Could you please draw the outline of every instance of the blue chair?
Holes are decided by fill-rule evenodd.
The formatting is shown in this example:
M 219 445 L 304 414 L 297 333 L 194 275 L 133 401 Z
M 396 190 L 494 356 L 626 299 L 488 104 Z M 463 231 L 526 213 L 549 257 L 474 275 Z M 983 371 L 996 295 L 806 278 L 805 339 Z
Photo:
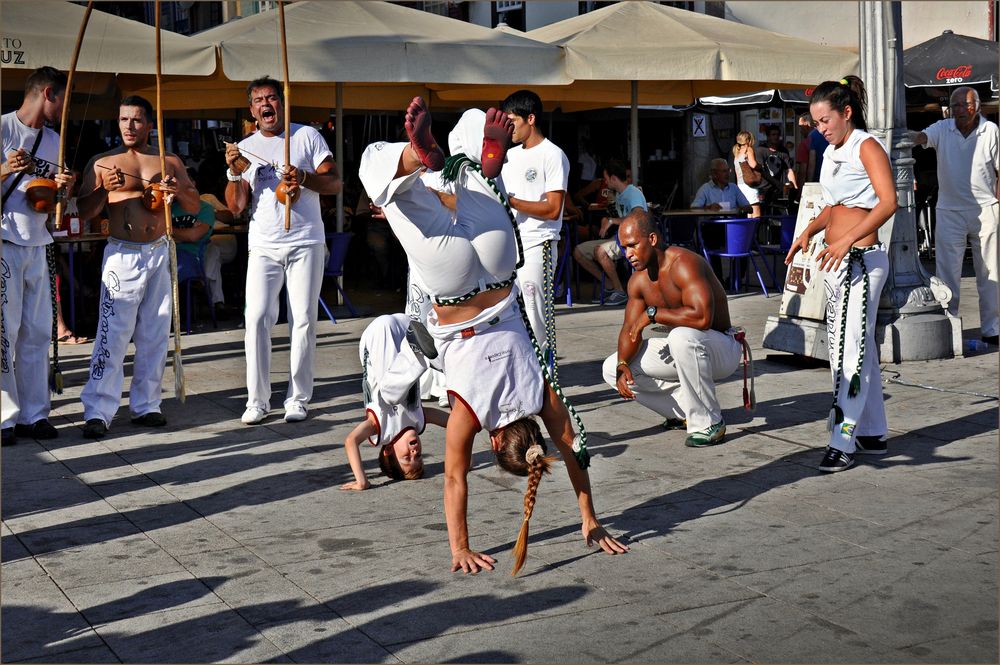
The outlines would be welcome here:
M 781 226 L 777 244 L 771 242 L 757 245 L 762 254 L 771 256 L 772 260 L 771 265 L 772 277 L 776 279 L 777 275 L 777 265 L 779 260 L 783 261 L 793 242 L 796 220 L 794 214 L 769 217 L 762 217 L 761 221 L 769 225 L 771 230 L 777 226 Z M 775 288 L 781 288 L 774 281 Z M 768 235 L 773 239 L 773 235 Z
M 214 303 L 212 303 L 207 278 L 204 271 L 204 254 L 207 242 L 199 243 L 197 255 L 181 250 L 177 250 L 178 282 L 179 289 L 183 287 L 185 291 L 185 308 L 186 330 L 189 335 L 192 330 L 191 320 L 192 308 L 192 293 L 191 288 L 193 283 L 197 282 L 201 284 L 208 306 L 212 323 L 214 328 L 218 328 L 215 314 Z
M 699 221 L 697 229 L 698 242 L 707 261 L 711 261 L 711 256 L 730 259 L 730 285 L 732 290 L 741 291 L 741 269 L 735 259 L 749 258 L 753 266 L 765 297 L 770 297 L 760 273 L 755 254 L 764 259 L 757 244 L 756 235 L 759 218 L 721 218 L 719 219 L 704 219 Z M 710 247 L 705 244 L 704 237 L 705 230 L 712 225 L 721 225 L 724 230 L 724 243 L 719 247 Z M 768 270 L 773 285 L 774 281 L 773 274 Z M 768 267 L 765 260 L 764 267 Z
M 665 234 L 665 240 L 671 245 L 684 247 L 696 251 L 699 243 L 699 238 L 697 229 L 700 216 L 696 215 L 665 215 L 661 218 L 663 222 L 662 227 Z
M 329 257 L 324 272 L 324 277 L 333 277 L 338 290 L 352 316 L 357 318 L 358 314 L 347 297 L 338 279 L 343 276 L 343 268 L 351 239 L 353 234 L 349 232 L 326 232 L 326 237 L 329 253 Z M 336 324 L 336 319 L 321 296 L 319 301 L 321 306 L 331 321 Z
M 576 225 L 563 222 L 563 250 L 558 258 L 556 267 L 554 271 L 554 294 L 558 294 L 561 288 L 565 289 L 565 301 L 568 306 L 572 306 L 572 282 L 574 269 L 572 251 L 576 244 Z M 577 290 L 580 287 L 577 282 Z

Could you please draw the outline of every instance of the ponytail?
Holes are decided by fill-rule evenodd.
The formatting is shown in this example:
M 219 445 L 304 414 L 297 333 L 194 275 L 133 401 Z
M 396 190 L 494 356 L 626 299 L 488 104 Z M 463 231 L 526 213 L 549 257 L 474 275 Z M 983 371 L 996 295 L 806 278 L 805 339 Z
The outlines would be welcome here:
M 847 107 L 851 107 L 852 111 L 851 120 L 855 128 L 866 131 L 867 96 L 863 81 L 858 76 L 848 75 L 838 81 L 826 81 L 817 86 L 810 98 L 810 104 L 822 101 L 827 101 L 832 109 L 844 114 Z
M 535 444 L 529 448 L 526 455 L 528 466 L 528 481 L 524 499 L 524 516 L 517 540 L 513 551 L 514 563 L 511 576 L 516 576 L 525 563 L 529 530 L 529 521 L 533 512 L 538 486 L 543 475 L 550 473 L 552 465 L 557 458 L 545 457 L 541 445 Z

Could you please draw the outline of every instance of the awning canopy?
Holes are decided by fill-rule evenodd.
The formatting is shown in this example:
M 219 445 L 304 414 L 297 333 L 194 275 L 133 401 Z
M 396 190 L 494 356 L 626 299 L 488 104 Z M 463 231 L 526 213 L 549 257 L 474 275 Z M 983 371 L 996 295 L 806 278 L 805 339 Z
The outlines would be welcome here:
M 982 84 L 990 83 L 993 90 L 997 89 L 999 53 L 997 42 L 956 34 L 949 29 L 940 35 L 903 51 L 904 71 L 904 80 L 906 87 L 935 87 Z

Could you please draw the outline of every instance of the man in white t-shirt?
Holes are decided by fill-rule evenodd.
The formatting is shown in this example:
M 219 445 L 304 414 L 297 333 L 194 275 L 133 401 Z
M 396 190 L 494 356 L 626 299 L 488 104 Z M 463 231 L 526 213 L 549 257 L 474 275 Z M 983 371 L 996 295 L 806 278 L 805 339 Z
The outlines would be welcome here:
M 57 172 L 59 137 L 53 130 L 44 127 L 44 123 L 56 124 L 60 122 L 66 87 L 66 75 L 51 67 L 42 67 L 27 77 L 23 102 L 19 109 L 1 116 L 3 160 L 0 172 L 2 183 L 2 229 L 3 251 L 0 260 L 0 300 L 2 304 L 2 329 L 0 333 L 0 407 L 2 411 L 2 446 L 13 445 L 18 435 L 41 439 L 56 438 L 59 432 L 46 420 L 50 409 L 48 377 L 48 351 L 52 328 L 52 303 L 46 247 L 53 242 L 46 225 L 48 215 L 31 207 L 26 194 L 29 184 L 36 178 L 52 178 L 65 192 L 70 190 L 75 178 L 69 171 Z
M 261 423 L 270 409 L 271 330 L 278 316 L 278 295 L 287 281 L 288 321 L 290 341 L 290 376 L 284 405 L 286 422 L 304 421 L 313 388 L 317 314 L 326 253 L 319 194 L 337 194 L 343 185 L 331 153 L 321 134 L 312 127 L 291 123 L 291 165 L 280 166 L 284 160 L 284 101 L 281 83 L 264 76 L 246 86 L 252 114 L 259 129 L 236 145 L 227 144 L 228 182 L 225 195 L 229 210 L 236 216 L 249 206 L 251 219 L 248 238 L 249 252 L 246 289 L 246 351 L 248 399 L 241 421 L 248 425 Z M 276 189 L 283 179 L 292 202 L 290 230 L 284 229 L 285 207 L 277 198 Z M 241 148 L 250 165 L 241 166 Z
M 557 247 L 562 225 L 563 202 L 568 186 L 569 160 L 561 149 L 545 137 L 540 127 L 542 104 L 538 95 L 528 90 L 518 90 L 502 101 L 501 109 L 514 124 L 513 140 L 516 146 L 509 151 L 501 173 L 510 205 L 514 210 L 524 250 L 524 265 L 518 269 L 517 282 L 523 294 L 526 310 L 535 338 L 545 354 L 555 347 L 554 304 L 553 300 L 554 274 L 557 261 Z
M 938 121 L 921 132 L 911 132 L 912 142 L 937 149 L 939 191 L 936 210 L 937 220 L 935 234 L 936 274 L 953 292 L 947 309 L 949 316 L 959 316 L 960 281 L 966 244 L 971 242 L 980 308 L 980 335 L 986 343 L 997 345 L 1000 332 L 1000 317 L 998 313 L 998 155 L 998 126 L 980 115 L 980 99 L 975 89 L 963 86 L 955 89 L 950 98 L 952 118 Z

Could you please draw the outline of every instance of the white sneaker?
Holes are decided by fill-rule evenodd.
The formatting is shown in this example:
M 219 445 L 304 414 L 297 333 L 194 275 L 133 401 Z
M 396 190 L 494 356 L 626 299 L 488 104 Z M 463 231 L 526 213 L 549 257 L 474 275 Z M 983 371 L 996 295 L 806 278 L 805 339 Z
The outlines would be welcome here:
M 258 407 L 248 407 L 245 411 L 241 418 L 242 423 L 248 425 L 253 425 L 258 424 L 263 421 L 267 414 L 264 410 Z
M 450 408 L 450 399 L 446 393 L 438 398 L 438 403 L 439 407 L 444 408 Z
M 284 418 L 285 422 L 297 422 L 305 420 L 307 416 L 307 410 L 305 406 L 299 403 L 294 402 L 287 405 L 285 409 L 285 414 Z

